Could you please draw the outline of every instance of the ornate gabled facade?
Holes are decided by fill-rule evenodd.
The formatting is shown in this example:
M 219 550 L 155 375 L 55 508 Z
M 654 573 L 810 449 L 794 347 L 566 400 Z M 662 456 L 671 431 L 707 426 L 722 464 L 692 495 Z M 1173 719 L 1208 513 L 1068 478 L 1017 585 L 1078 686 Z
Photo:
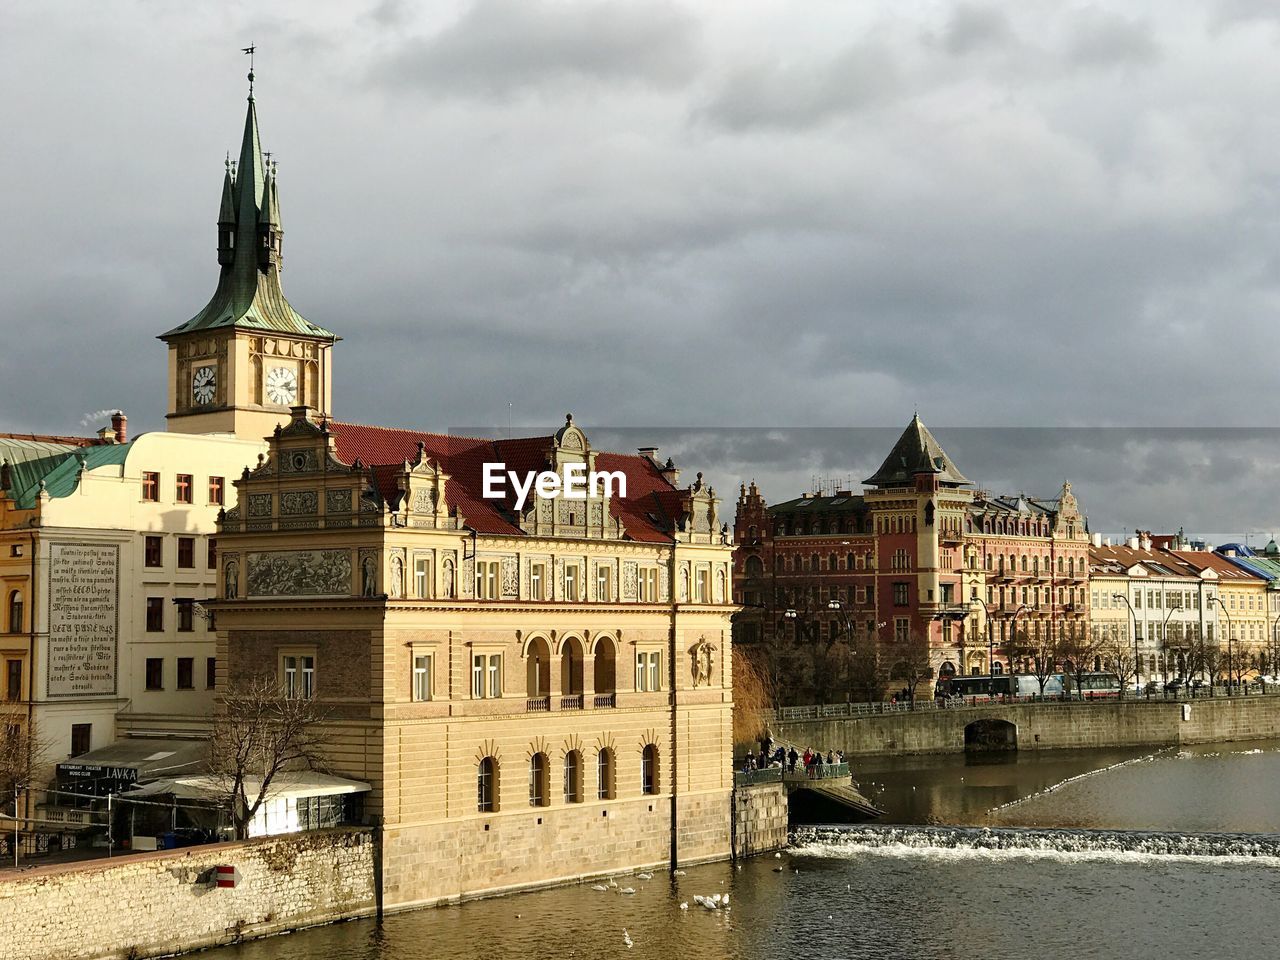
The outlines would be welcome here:
M 387 906 L 422 903 L 629 867 L 724 856 L 729 848 L 729 792 L 732 786 L 730 600 L 731 538 L 717 517 L 718 499 L 702 480 L 677 488 L 678 471 L 651 456 L 597 452 L 571 418 L 551 437 L 486 440 L 324 421 L 300 406 L 269 440 L 269 451 L 236 485 L 240 504 L 220 521 L 219 649 L 227 683 L 267 673 L 300 695 L 315 696 L 329 715 L 334 771 L 373 784 L 365 812 L 384 826 L 382 880 Z M 498 463 L 521 476 L 575 465 L 615 476 L 581 500 L 532 494 L 524 504 L 508 485 L 502 497 L 485 497 L 486 463 Z
M 975 491 L 918 416 L 914 417 L 861 494 L 806 495 L 769 507 L 755 484 L 741 489 L 735 526 L 735 596 L 748 607 L 737 626 L 740 641 L 771 644 L 818 639 L 877 645 L 890 677 L 909 646 L 926 641 L 933 675 L 1010 670 L 1010 638 L 1084 630 L 1087 623 L 1088 528 L 1068 483 L 1056 498 L 998 497 Z
M 204 308 L 185 323 L 160 335 L 169 347 L 168 429 L 185 433 L 227 433 L 255 441 L 289 418 L 289 407 L 302 403 L 325 413 L 331 409 L 331 351 L 337 336 L 301 316 L 285 298 L 281 284 L 284 231 L 280 214 L 276 165 L 265 162 L 260 142 L 255 99 L 250 93 L 238 162 L 226 162 L 217 230 L 220 272 L 215 292 Z

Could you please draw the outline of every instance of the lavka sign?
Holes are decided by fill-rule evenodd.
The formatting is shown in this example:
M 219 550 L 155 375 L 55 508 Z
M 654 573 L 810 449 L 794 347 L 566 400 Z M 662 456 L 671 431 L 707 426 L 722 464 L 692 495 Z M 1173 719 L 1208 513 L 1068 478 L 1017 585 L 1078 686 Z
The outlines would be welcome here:
M 626 498 L 626 474 L 621 471 L 588 471 L 585 463 L 565 463 L 562 468 L 562 475 L 553 471 L 525 472 L 522 484 L 520 475 L 515 471 L 508 471 L 504 462 L 485 462 L 483 470 L 483 498 L 488 499 L 506 499 L 505 483 L 509 480 L 516 495 L 515 510 L 522 510 L 532 489 L 542 498 L 560 498 L 568 500 L 586 500 L 590 492 L 600 496 Z
M 114 695 L 117 689 L 118 595 L 119 549 L 118 545 L 65 543 L 50 544 L 49 574 L 48 667 L 48 696 L 55 697 Z

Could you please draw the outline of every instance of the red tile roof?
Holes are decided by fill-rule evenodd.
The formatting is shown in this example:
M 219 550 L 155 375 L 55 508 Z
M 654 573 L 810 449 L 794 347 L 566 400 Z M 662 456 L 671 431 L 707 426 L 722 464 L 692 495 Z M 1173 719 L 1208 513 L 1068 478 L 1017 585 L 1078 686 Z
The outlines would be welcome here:
M 1221 581 L 1266 583 L 1266 579 L 1250 572 L 1223 555 L 1210 551 L 1170 551 L 1198 569 L 1213 569 L 1218 575 Z
M 506 497 L 502 500 L 483 498 L 483 467 L 486 462 L 505 462 L 506 469 L 522 474 L 548 469 L 547 455 L 555 441 L 549 436 L 493 440 L 329 421 L 328 427 L 335 441 L 336 454 L 343 463 L 353 463 L 357 458 L 373 471 L 374 479 L 385 500 L 396 497 L 395 479 L 403 470 L 403 462 L 415 460 L 421 443 L 424 455 L 451 477 L 446 488 L 446 506 L 462 515 L 467 525 L 481 533 L 524 536 L 514 510 L 515 494 L 506 483 Z M 624 523 L 624 536 L 637 541 L 671 543 L 671 531 L 680 511 L 680 492 L 663 477 L 656 464 L 645 456 L 599 452 L 596 461 L 597 471 L 621 471 L 626 477 L 627 498 L 612 497 L 610 514 Z

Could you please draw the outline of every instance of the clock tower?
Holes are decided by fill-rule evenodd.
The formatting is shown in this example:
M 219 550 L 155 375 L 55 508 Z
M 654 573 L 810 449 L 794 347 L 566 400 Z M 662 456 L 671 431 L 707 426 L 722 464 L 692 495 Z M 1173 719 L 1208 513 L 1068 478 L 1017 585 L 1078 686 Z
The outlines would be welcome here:
M 239 159 L 226 164 L 218 226 L 217 258 L 220 268 L 217 287 L 209 303 L 190 320 L 158 337 L 168 345 L 168 430 L 183 433 L 228 433 L 244 439 L 259 440 L 272 433 L 277 424 L 290 421 L 289 407 L 306 404 L 326 417 L 331 409 L 331 351 L 338 337 L 301 316 L 286 300 L 281 285 L 283 235 L 275 164 L 265 163 L 260 144 L 251 72 L 247 113 Z

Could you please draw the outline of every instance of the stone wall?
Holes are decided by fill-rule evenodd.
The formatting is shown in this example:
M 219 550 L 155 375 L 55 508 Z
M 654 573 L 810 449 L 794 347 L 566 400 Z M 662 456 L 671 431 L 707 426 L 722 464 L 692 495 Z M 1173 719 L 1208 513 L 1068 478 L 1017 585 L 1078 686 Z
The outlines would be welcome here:
M 0 955 L 6 960 L 88 960 L 155 957 L 375 913 L 374 838 L 368 829 L 336 830 L 197 847 L 74 864 L 53 865 L 0 877 Z M 211 882 L 215 866 L 235 865 L 241 877 L 236 889 L 219 889 Z
M 1192 701 L 1113 701 L 1102 703 L 1042 703 L 897 713 L 867 717 L 805 721 L 776 721 L 770 726 L 776 740 L 843 750 L 849 756 L 963 752 L 966 726 L 980 719 L 1001 719 L 1016 725 L 1018 750 L 1040 750 L 1165 745 L 1255 739 L 1280 738 L 1280 694 L 1240 698 L 1205 698 Z
M 743 857 L 774 851 L 786 846 L 788 839 L 788 796 L 783 782 L 738 786 L 734 792 L 734 857 Z

